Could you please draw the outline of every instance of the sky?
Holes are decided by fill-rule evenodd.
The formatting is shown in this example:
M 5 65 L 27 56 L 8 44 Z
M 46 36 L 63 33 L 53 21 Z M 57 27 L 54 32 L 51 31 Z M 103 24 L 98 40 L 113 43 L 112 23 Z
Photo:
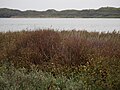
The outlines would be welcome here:
M 58 10 L 71 9 L 75 9 L 79 10 L 84 9 L 96 9 L 102 7 L 110 6 L 111 7 L 120 7 L 120 0 L 0 0 L 0 8 L 9 8 L 13 9 L 26 10 L 38 10 L 42 11 L 40 10 L 54 9 Z

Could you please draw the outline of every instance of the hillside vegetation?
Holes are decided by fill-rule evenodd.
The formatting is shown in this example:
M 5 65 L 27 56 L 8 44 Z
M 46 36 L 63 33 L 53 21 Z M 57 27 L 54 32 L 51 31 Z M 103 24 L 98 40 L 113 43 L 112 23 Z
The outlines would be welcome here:
M 82 10 L 65 10 L 59 11 L 52 9 L 50 9 L 46 11 L 37 11 L 31 10 L 23 11 L 11 9 L 4 8 L 0 8 L 0 18 L 10 18 L 12 17 L 21 18 L 19 17 L 24 18 L 120 18 L 120 8 L 108 7 L 103 7 L 96 10 L 94 9 Z
M 0 90 L 120 90 L 120 32 L 113 31 L 112 33 L 100 33 L 96 32 L 78 31 L 64 31 L 44 30 L 40 30 L 36 31 L 28 31 L 12 32 L 0 33 Z

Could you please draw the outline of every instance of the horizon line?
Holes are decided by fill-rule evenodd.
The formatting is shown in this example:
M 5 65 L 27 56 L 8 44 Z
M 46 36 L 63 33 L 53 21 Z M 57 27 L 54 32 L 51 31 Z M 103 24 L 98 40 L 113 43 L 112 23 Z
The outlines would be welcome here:
M 71 8 L 59 9 L 52 8 L 42 9 L 41 10 L 37 9 L 24 9 L 24 10 L 19 8 L 15 8 L 7 7 L 0 7 L 1 8 L 11 9 L 15 10 L 26 11 L 30 10 L 33 11 L 41 11 L 54 10 L 58 11 L 67 10 L 91 10 L 89 9 L 93 10 L 92 9 L 96 10 L 102 8 L 107 7 L 120 8 L 120 6 L 100 6 L 102 7 L 94 8 L 80 8 L 82 9 L 75 8 Z

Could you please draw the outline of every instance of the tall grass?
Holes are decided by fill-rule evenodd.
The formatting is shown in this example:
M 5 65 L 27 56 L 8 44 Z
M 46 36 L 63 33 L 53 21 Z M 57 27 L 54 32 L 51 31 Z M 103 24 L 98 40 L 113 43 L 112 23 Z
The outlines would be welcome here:
M 44 30 L 41 30 L 37 31 L 30 31 L 12 32 L 0 33 L 0 88 L 3 90 L 9 90 L 7 89 L 14 90 L 37 90 L 91 90 L 118 90 L 120 89 L 119 84 L 120 86 L 120 32 L 113 31 L 112 33 L 86 32 L 88 31 L 64 31 Z M 35 69 L 32 68 L 34 65 Z

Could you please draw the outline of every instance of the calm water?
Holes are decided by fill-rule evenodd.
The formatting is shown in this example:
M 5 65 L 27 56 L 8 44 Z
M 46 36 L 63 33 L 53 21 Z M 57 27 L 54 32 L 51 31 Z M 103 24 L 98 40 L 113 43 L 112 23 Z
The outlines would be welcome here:
M 100 31 L 98 32 L 105 31 L 110 31 L 110 32 L 114 30 L 120 31 L 120 19 L 115 19 L 111 18 L 113 19 L 93 18 L 0 18 L 0 32 L 12 31 L 25 30 L 31 30 L 44 29 L 49 28 L 59 30 L 72 30 L 74 29 L 79 30 L 96 31 Z

